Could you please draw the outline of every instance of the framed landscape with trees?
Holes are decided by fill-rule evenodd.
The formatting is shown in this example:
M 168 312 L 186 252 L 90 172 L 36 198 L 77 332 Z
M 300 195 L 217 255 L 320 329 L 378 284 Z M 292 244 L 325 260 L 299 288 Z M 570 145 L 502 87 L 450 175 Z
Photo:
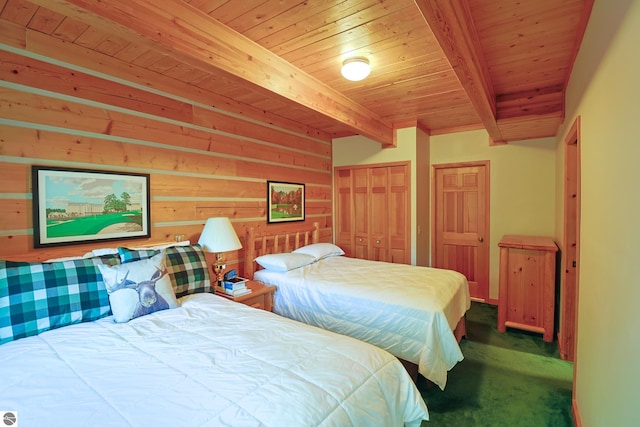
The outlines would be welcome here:
M 305 185 L 298 183 L 267 181 L 267 199 L 268 205 L 267 222 L 272 223 L 294 221 L 304 221 L 305 217 Z
M 32 166 L 33 215 L 34 229 L 34 247 L 87 243 L 95 241 L 150 237 L 150 220 L 149 175 L 95 170 L 64 168 L 53 168 L 42 166 Z

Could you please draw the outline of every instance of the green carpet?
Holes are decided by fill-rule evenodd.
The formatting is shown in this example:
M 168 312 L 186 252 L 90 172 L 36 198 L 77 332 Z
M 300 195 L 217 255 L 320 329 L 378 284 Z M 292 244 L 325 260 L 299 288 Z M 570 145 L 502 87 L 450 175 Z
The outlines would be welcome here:
M 506 334 L 497 332 L 497 307 L 474 302 L 467 316 L 467 338 L 462 340 L 461 346 L 465 359 L 450 370 L 445 391 L 419 377 L 418 386 L 429 409 L 430 421 L 423 421 L 422 427 L 445 426 L 486 426 L 535 427 L 545 426 L 572 427 L 571 402 L 573 363 L 560 360 L 556 342 L 546 344 L 540 335 L 509 328 Z

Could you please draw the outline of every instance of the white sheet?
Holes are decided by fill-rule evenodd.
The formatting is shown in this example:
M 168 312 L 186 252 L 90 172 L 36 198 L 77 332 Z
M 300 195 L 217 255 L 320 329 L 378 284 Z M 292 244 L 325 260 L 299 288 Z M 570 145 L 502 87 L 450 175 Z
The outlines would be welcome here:
M 391 355 L 366 344 L 208 294 L 200 294 L 182 298 L 182 307 L 158 312 L 121 324 L 114 323 L 111 317 L 46 332 L 36 336 L 0 345 L 0 410 L 18 412 L 19 426 L 233 426 L 386 426 L 417 425 L 428 416 L 425 403 L 401 364 Z
M 400 358 L 416 364 L 420 373 L 444 390 L 446 384 L 447 372 L 464 358 L 452 330 L 470 307 L 470 297 L 467 279 L 456 271 L 364 260 L 339 256 L 327 258 L 307 266 L 284 273 L 261 270 L 254 274 L 254 279 L 277 286 L 274 301 L 274 312 L 293 319 L 365 341 L 388 351 Z

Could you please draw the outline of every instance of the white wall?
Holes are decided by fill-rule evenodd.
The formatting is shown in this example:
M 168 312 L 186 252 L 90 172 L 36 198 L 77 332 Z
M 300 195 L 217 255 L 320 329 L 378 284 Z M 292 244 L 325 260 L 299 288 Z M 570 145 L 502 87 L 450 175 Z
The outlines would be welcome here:
M 490 299 L 498 300 L 499 262 L 499 249 L 497 245 L 504 234 L 536 235 L 553 237 L 555 225 L 555 156 L 555 138 L 549 138 L 512 142 L 506 145 L 490 146 L 487 131 L 481 130 L 444 135 L 431 136 L 431 164 L 441 164 L 471 161 L 489 160 L 490 164 Z
M 637 134 L 640 123 L 640 59 L 638 42 L 640 38 L 640 2 L 636 0 L 598 1 L 596 1 L 571 78 L 567 94 L 567 121 L 559 136 L 558 153 L 561 153 L 561 141 L 577 115 L 581 115 L 581 241 L 575 393 L 574 397 L 582 425 L 587 427 L 640 425 L 639 401 L 640 322 L 637 315 L 640 298 L 640 189 L 640 139 Z M 557 224 L 561 223 L 562 209 L 558 209 Z

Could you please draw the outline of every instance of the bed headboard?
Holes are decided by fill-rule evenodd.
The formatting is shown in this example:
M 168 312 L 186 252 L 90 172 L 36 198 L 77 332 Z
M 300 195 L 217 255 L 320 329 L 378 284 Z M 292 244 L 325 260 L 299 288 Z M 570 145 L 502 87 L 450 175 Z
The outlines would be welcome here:
M 308 226 L 298 228 L 277 231 L 269 230 L 263 230 L 250 227 L 246 229 L 245 244 L 245 251 L 244 271 L 245 277 L 252 279 L 254 272 L 260 268 L 254 261 L 256 257 L 266 254 L 289 252 L 306 245 L 319 242 L 319 222 L 314 222 L 312 227 Z

